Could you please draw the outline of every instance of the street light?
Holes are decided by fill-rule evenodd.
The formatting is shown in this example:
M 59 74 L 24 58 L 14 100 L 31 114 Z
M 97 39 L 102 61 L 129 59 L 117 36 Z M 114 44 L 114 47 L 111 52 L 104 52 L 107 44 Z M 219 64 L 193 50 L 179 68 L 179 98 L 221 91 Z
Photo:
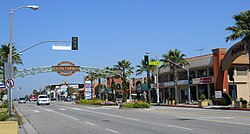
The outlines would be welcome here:
M 157 100 L 157 104 L 160 104 L 159 95 L 159 89 L 158 76 L 159 71 L 158 70 L 158 64 L 156 67 L 156 86 Z M 158 61 L 158 56 L 155 54 L 151 52 L 146 52 L 146 54 L 154 54 L 156 57 L 156 61 Z
M 12 30 L 12 19 L 15 11 L 16 11 L 23 8 L 29 8 L 33 10 L 37 10 L 39 7 L 36 5 L 30 5 L 26 6 L 21 6 L 14 9 L 10 9 L 10 37 L 9 48 L 8 63 L 12 65 L 12 47 L 13 41 L 12 37 L 13 39 Z M 9 113 L 11 116 L 12 108 L 12 103 L 11 88 L 8 88 L 8 92 L 9 104 Z M 10 65 L 10 69 L 8 70 L 10 70 L 9 74 L 13 74 L 13 69 Z M 11 79 L 11 77 L 13 76 L 9 75 Z

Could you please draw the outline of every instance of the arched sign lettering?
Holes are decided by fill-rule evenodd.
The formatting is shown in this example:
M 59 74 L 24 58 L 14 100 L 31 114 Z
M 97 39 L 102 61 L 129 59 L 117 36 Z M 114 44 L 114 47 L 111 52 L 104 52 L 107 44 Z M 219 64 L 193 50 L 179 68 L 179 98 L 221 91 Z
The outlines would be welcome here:
M 249 53 L 250 52 L 249 48 L 250 50 L 250 39 L 247 43 L 247 41 L 241 41 L 233 45 L 226 53 L 222 61 L 221 68 L 222 71 L 224 71 L 228 69 L 234 61 L 236 59 L 242 55 L 245 54 Z

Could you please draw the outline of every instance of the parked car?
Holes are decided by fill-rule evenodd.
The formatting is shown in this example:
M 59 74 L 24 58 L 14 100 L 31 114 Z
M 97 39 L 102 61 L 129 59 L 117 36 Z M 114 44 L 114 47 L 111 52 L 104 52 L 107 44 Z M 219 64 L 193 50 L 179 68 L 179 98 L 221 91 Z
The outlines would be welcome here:
M 39 95 L 37 99 L 37 105 L 44 105 L 42 104 L 46 105 L 50 105 L 50 103 L 49 99 L 47 95 Z
M 72 98 L 67 97 L 63 100 L 66 102 L 71 102 L 72 100 Z
M 19 98 L 18 103 L 26 103 L 26 99 L 24 98 Z

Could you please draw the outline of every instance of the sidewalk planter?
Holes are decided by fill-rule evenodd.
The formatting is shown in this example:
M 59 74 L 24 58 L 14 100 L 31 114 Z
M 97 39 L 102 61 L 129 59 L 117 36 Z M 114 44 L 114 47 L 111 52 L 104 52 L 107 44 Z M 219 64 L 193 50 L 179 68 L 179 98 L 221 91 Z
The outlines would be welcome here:
M 247 102 L 248 101 L 244 100 L 242 102 L 242 108 L 247 108 Z
M 233 104 L 234 108 L 240 108 L 241 106 L 241 102 L 239 101 L 233 101 L 232 105 L 233 103 L 234 105 Z
M 198 103 L 199 107 L 207 107 L 208 105 L 208 100 L 202 100 L 204 101 L 199 100 Z
M 168 105 L 175 105 L 175 100 L 171 100 L 173 101 L 169 100 L 168 103 Z
M 4 134 L 18 134 L 18 125 L 17 121 L 3 121 L 1 122 L 0 123 L 0 132 Z

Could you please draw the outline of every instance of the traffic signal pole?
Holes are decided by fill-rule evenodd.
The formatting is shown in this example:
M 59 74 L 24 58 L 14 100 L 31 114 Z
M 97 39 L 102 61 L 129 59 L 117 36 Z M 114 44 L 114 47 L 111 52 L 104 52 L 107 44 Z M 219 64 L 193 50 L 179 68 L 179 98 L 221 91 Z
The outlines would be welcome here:
M 178 64 L 170 60 L 167 60 L 167 62 L 169 62 L 187 71 L 188 87 L 188 101 L 190 106 L 191 104 L 191 99 L 190 86 L 189 79 L 190 75 L 189 72 L 189 68 L 185 68 L 182 66 L 181 66 Z

